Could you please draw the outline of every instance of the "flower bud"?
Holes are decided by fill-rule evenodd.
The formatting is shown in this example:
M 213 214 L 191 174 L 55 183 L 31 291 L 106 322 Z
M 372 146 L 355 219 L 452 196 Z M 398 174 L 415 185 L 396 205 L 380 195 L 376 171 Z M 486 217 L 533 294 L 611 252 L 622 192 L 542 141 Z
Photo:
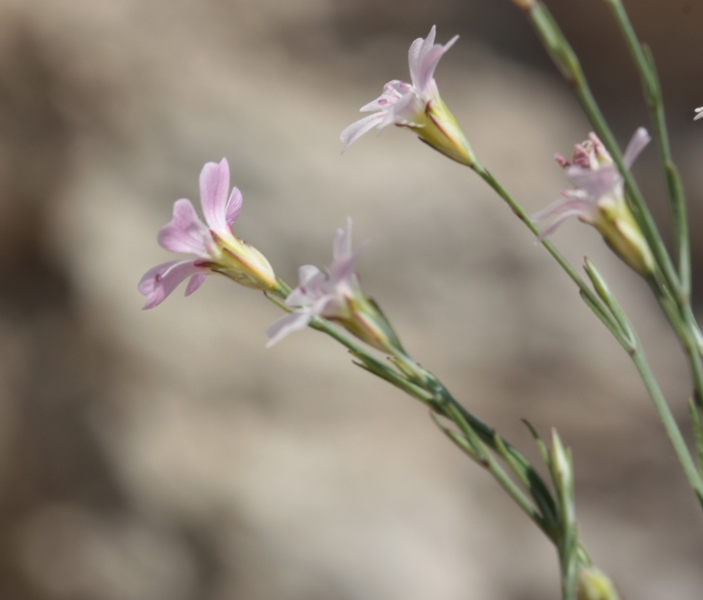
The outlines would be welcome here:
M 421 140 L 449 158 L 467 166 L 472 165 L 477 161 L 471 148 L 455 118 L 441 98 L 439 96 L 427 103 L 424 119 L 420 119 L 419 123 L 407 126 L 418 135 Z
M 351 219 L 347 219 L 347 229 L 337 229 L 333 247 L 333 260 L 325 272 L 312 265 L 302 266 L 299 271 L 299 285 L 290 294 L 284 303 L 294 311 L 272 325 L 267 332 L 269 339 L 267 347 L 272 346 L 290 333 L 304 328 L 316 317 L 322 317 L 339 324 L 362 341 L 379 350 L 388 354 L 404 353 L 400 341 L 386 318 L 376 303 L 363 292 L 354 269 L 354 264 L 360 252 L 360 247 L 352 252 L 351 243 Z
M 612 202 L 605 198 L 598 203 L 599 214 L 592 224 L 600 232 L 608 246 L 629 266 L 638 273 L 645 277 L 654 272 L 655 268 L 655 261 L 648 243 L 628 206 L 625 202 Z
M 619 596 L 611 580 L 601 571 L 595 567 L 590 566 L 581 568 L 579 573 L 578 590 L 577 600 L 619 600 Z
M 535 219 L 552 219 L 552 223 L 542 231 L 541 238 L 546 237 L 554 231 L 570 216 L 575 216 L 580 220 L 595 227 L 603 237 L 607 245 L 629 266 L 645 278 L 655 270 L 655 261 L 648 243 L 627 203 L 624 187 L 624 180 L 607 150 L 597 136 L 592 133 L 587 141 L 576 145 L 571 163 L 559 155 L 555 158 L 575 187 L 564 191 L 564 198 L 536 215 Z M 636 157 L 650 140 L 645 128 L 640 128 L 634 135 L 624 155 L 625 165 L 629 168 Z

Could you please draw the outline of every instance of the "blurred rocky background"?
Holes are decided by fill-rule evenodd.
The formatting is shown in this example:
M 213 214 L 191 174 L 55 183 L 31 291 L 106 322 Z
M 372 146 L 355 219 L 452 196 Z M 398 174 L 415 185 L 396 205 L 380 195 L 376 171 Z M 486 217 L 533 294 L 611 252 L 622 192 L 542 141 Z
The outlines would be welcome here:
M 575 453 L 579 518 L 585 540 L 597 563 L 613 575 L 626 598 L 698 600 L 703 590 L 701 516 L 634 369 L 543 250 L 478 179 L 397 129 L 367 135 L 342 156 L 338 134 L 391 78 L 407 78 L 407 46 L 437 23 L 439 41 L 462 35 L 436 72 L 440 88 L 482 161 L 534 212 L 555 200 L 566 181 L 551 158 L 585 137 L 589 126 L 548 62 L 519 11 L 507 0 L 0 0 L 0 600 L 534 600 L 558 597 L 556 554 L 489 478 L 442 437 L 420 405 L 353 366 L 348 355 L 330 340 L 306 330 L 266 352 L 264 330 L 280 313 L 259 294 L 214 277 L 187 300 L 180 290 L 159 307 L 143 313 L 136 285 L 144 271 L 169 257 L 154 241 L 178 197 L 197 199 L 197 177 L 204 162 L 227 157 L 245 202 L 236 232 L 265 252 L 281 277 L 295 283 L 298 264 L 329 262 L 333 230 L 352 215 L 357 242 L 369 241 L 359 265 L 365 287 L 382 305 L 413 354 L 440 376 L 464 403 L 536 458 L 521 419 L 526 417 L 545 435 L 555 426 Z M 653 48 L 661 71 L 674 145 L 690 198 L 696 271 L 700 273 L 703 124 L 692 123 L 693 107 L 703 104 L 703 0 L 640 0 L 628 2 L 636 27 Z M 548 1 L 575 45 L 623 144 L 645 119 L 636 77 L 603 2 Z M 678 416 L 686 420 L 687 367 L 643 285 L 608 253 L 595 232 L 575 222 L 564 226 L 553 239 L 578 266 L 586 253 L 600 266 L 634 318 Z M 636 167 L 665 230 L 668 222 L 652 148 Z

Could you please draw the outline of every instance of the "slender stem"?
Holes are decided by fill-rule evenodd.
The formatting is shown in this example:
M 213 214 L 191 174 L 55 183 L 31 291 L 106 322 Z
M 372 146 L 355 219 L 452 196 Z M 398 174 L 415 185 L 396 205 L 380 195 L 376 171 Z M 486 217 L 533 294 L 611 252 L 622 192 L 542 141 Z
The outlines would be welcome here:
M 427 404 L 436 415 L 447 418 L 457 426 L 459 432 L 444 426 L 433 416 L 440 429 L 474 460 L 487 469 L 498 483 L 557 548 L 561 564 L 563 596 L 565 600 L 576 600 L 576 582 L 581 566 L 587 564 L 581 557 L 589 556 L 579 541 L 573 513 L 573 495 L 560 490 L 556 501 L 547 485 L 533 466 L 519 451 L 500 436 L 489 426 L 456 401 L 452 395 L 434 375 L 419 365 L 398 346 L 389 358 L 398 370 L 377 358 L 370 350 L 324 318 L 316 317 L 309 323 L 312 328 L 326 333 L 349 349 L 358 360 L 357 364 Z M 280 282 L 279 291 L 265 295 L 284 310 L 291 311 L 284 301 L 290 289 L 284 282 Z M 492 453 L 502 458 L 518 479 L 513 478 Z M 531 498 L 518 486 L 521 482 Z M 556 472 L 550 465 L 553 480 Z
M 514 213 L 528 228 L 578 287 L 581 294 L 595 314 L 614 334 L 618 330 L 617 325 L 610 316 L 601 302 L 575 270 L 549 239 L 541 237 L 541 230 L 523 208 L 489 171 L 477 161 L 471 167 L 509 206 Z
M 646 387 L 669 438 L 679 461 L 690 484 L 699 501 L 703 507 L 703 480 L 690 454 L 689 450 L 680 430 L 657 382 L 653 375 L 645 357 L 639 339 L 637 345 L 631 356 L 634 363 Z
M 689 304 L 683 308 L 686 328 L 685 331 L 684 345 L 691 367 L 694 386 L 694 401 L 699 407 L 703 408 L 703 366 L 699 349 L 697 333 L 700 335 L 697 322 Z
M 437 424 L 458 446 L 483 467 L 489 471 L 494 478 L 523 511 L 540 529 L 549 538 L 553 541 L 553 530 L 539 513 L 536 507 L 500 465 L 488 450 L 481 450 L 483 443 L 475 431 L 466 421 L 461 411 L 453 403 L 447 405 L 443 411 L 443 415 L 459 426 L 463 437 L 444 427 L 435 419 Z
M 654 129 L 662 160 L 669 198 L 670 211 L 672 216 L 679 274 L 682 294 L 686 296 L 690 295 L 690 255 L 688 221 L 685 197 L 679 174 L 673 162 L 666 124 L 661 88 L 653 58 L 649 49 L 641 45 L 634 30 L 621 0 L 604 0 L 611 8 L 624 37 L 640 76 L 644 93 L 654 125 Z
M 513 446 L 454 399 L 452 395 L 442 386 L 438 396 L 440 401 L 437 406 L 438 412 L 455 422 L 462 430 L 466 434 L 467 425 L 472 436 L 484 443 L 494 451 L 499 452 L 501 446 L 506 449 L 514 463 L 518 466 L 517 470 L 522 471 L 527 488 L 540 507 L 542 514 L 540 519 L 533 519 L 548 538 L 555 542 L 555 526 L 558 521 L 557 510 L 547 486 L 534 468 L 524 456 Z
M 694 391 L 694 401 L 699 407 L 703 407 L 703 364 L 699 344 L 700 332 L 689 303 L 680 297 L 674 298 L 667 287 L 656 280 L 656 277 L 650 277 L 646 280 L 682 344 L 690 366 Z
M 658 142 L 664 160 L 676 236 L 679 272 L 677 273 L 652 216 L 605 119 L 592 93 L 576 55 L 547 8 L 540 0 L 531 0 L 522 5 L 547 51 L 574 91 L 599 136 L 609 151 L 624 178 L 630 207 L 655 257 L 662 281 L 656 276 L 648 279 L 659 302 L 683 344 L 690 362 L 698 406 L 703 406 L 703 370 L 701 366 L 703 347 L 700 331 L 691 310 L 689 301 L 690 279 L 688 232 L 682 187 L 671 158 L 660 92 L 653 61 L 644 54 L 624 12 L 616 10 L 616 15 L 641 73 L 648 101 L 652 110 Z M 699 501 L 703 504 L 703 483 L 666 401 L 645 359 L 640 342 L 637 340 L 630 353 L 653 401 L 685 473 Z M 619 0 L 606 0 L 616 9 L 623 9 Z
M 625 180 L 628 200 L 634 215 L 661 269 L 666 283 L 677 295 L 681 295 L 681 284 L 655 223 L 636 182 L 624 162 L 622 153 L 591 91 L 584 73 L 576 55 L 549 11 L 542 1 L 536 1 L 525 6 L 526 13 L 546 49 L 565 78 L 572 88 L 599 136 L 610 153 Z
M 315 317 L 310 323 L 310 327 L 328 334 L 347 348 L 359 360 L 357 364 L 426 404 L 436 413 L 449 419 L 456 424 L 475 449 L 484 444 L 493 451 L 503 455 L 506 460 L 526 486 L 536 503 L 536 508 L 488 452 L 483 452 L 481 464 L 487 468 L 500 484 L 550 539 L 555 540 L 554 531 L 557 520 L 557 511 L 548 488 L 530 462 L 513 446 L 496 433 L 493 429 L 459 404 L 434 375 L 419 365 L 409 356 L 398 350 L 391 359 L 400 371 L 393 369 L 391 365 L 378 359 L 368 348 L 322 317 Z M 290 311 L 279 295 L 270 294 L 266 297 L 285 310 Z M 469 454 L 471 449 L 461 444 L 459 439 L 443 428 L 444 432 Z M 290 289 L 283 282 L 282 289 Z

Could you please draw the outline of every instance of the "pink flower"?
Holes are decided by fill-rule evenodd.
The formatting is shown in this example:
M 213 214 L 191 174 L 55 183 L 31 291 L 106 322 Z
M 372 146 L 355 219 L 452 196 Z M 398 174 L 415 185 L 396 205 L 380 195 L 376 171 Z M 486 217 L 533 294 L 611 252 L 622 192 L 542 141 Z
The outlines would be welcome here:
M 352 252 L 351 245 L 351 219 L 348 219 L 346 230 L 341 228 L 337 230 L 334 241 L 332 262 L 325 273 L 312 265 L 305 265 L 299 268 L 299 286 L 293 290 L 284 303 L 295 310 L 272 325 L 267 331 L 268 340 L 267 347 L 271 347 L 289 334 L 304 328 L 316 317 L 323 317 L 339 323 L 356 336 L 376 348 L 387 352 L 390 347 L 401 349 L 400 343 L 392 329 L 376 304 L 362 292 L 357 275 L 354 271 L 354 264 L 359 255 L 361 247 Z
M 228 198 L 229 182 L 229 166 L 225 158 L 219 164 L 210 162 L 203 167 L 200 176 L 201 205 L 207 225 L 200 220 L 191 202 L 186 199 L 177 200 L 174 204 L 172 221 L 160 230 L 157 238 L 160 245 L 171 252 L 189 253 L 196 258 L 170 261 L 150 269 L 141 279 L 138 289 L 146 298 L 144 309 L 153 308 L 162 302 L 185 279 L 190 279 L 186 288 L 186 295 L 190 295 L 202 285 L 206 276 L 212 273 L 220 273 L 245 286 L 265 290 L 278 290 L 278 284 L 270 264 L 258 250 L 233 235 L 232 226 L 237 219 L 242 205 L 242 195 L 235 186 Z
M 703 118 L 703 106 L 696 108 L 694 111 L 696 114 L 694 118 L 694 120 L 697 120 Z
M 463 164 L 473 164 L 474 160 L 473 154 L 464 136 L 455 119 L 441 99 L 433 75 L 439 61 L 443 55 L 457 40 L 457 35 L 444 45 L 434 44 L 436 29 L 433 25 L 427 39 L 418 38 L 412 44 L 409 51 L 409 65 L 412 84 L 396 80 L 390 81 L 384 87 L 383 95 L 361 108 L 362 112 L 374 112 L 349 126 L 341 133 L 340 138 L 345 145 L 344 151 L 362 135 L 375 127 L 382 129 L 389 125 L 393 124 L 411 129 L 424 141 L 447 156 Z
M 568 217 L 575 216 L 580 220 L 595 227 L 603 236 L 607 244 L 630 266 L 641 274 L 651 273 L 654 267 L 654 260 L 648 245 L 627 204 L 624 189 L 624 180 L 608 152 L 598 137 L 592 132 L 587 141 L 576 145 L 571 163 L 558 154 L 556 158 L 575 187 L 564 191 L 565 200 L 560 200 L 534 216 L 536 220 L 553 219 L 552 224 L 542 231 L 541 238 L 551 235 Z M 632 137 L 623 158 L 625 165 L 629 168 L 651 139 L 645 128 L 639 128 Z

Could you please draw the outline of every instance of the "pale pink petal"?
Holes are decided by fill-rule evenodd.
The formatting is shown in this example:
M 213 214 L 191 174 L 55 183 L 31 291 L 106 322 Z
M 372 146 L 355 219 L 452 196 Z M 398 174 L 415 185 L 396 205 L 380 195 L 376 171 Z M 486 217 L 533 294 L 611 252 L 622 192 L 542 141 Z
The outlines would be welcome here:
M 358 287 L 358 280 L 354 270 L 356 261 L 363 247 L 359 247 L 352 255 L 338 260 L 333 261 L 329 268 L 329 280 L 332 287 L 338 287 L 341 289 L 350 290 Z
M 570 198 L 559 200 L 536 214 L 532 215 L 533 220 L 538 221 L 560 215 L 566 211 L 578 210 L 582 212 L 588 212 L 593 205 L 592 201 L 586 199 L 569 197 Z
M 224 157 L 219 164 L 211 162 L 205 164 L 200 175 L 200 183 L 201 203 L 206 222 L 210 229 L 221 236 L 231 235 L 231 231 L 227 223 L 226 209 L 229 187 L 229 167 L 227 161 Z
M 324 277 L 324 273 L 314 265 L 304 265 L 299 268 L 299 282 L 301 287 L 308 287 L 314 284 L 319 279 Z
M 347 225 L 346 229 L 342 228 L 338 228 L 335 234 L 333 245 L 333 260 L 336 260 L 348 257 L 351 253 L 352 220 L 349 216 L 347 219 Z
M 309 323 L 314 316 L 310 311 L 302 310 L 298 310 L 287 315 L 270 326 L 266 333 L 269 338 L 265 348 L 269 348 L 291 333 L 304 329 Z
M 347 230 L 341 228 L 337 230 L 334 242 L 333 254 L 334 258 L 329 267 L 329 286 L 331 291 L 335 291 L 335 296 L 349 294 L 359 287 L 359 282 L 354 270 L 355 264 L 365 244 L 360 245 L 357 249 L 352 252 L 351 245 L 351 218 L 347 219 Z
M 234 187 L 227 203 L 225 217 L 226 222 L 230 228 L 236 221 L 239 215 L 242 205 L 243 199 L 240 190 L 236 187 Z
M 641 127 L 636 130 L 628 145 L 623 158 L 624 163 L 628 169 L 630 168 L 638 156 L 651 140 L 650 136 L 645 128 Z
M 311 304 L 319 297 L 321 284 L 326 278 L 325 274 L 316 267 L 312 265 L 305 265 L 300 267 L 299 272 L 299 285 L 290 293 L 285 302 L 289 307 L 297 307 Z
M 354 266 L 365 244 L 360 245 L 356 250 L 352 251 L 352 245 L 351 241 L 352 233 L 352 220 L 348 216 L 346 229 L 340 228 L 336 231 L 333 248 L 333 260 L 328 269 L 330 289 L 338 288 L 338 291 L 342 290 L 346 293 L 359 287 L 358 279 L 354 271 Z
M 572 216 L 576 216 L 585 220 L 588 222 L 588 218 L 584 216 L 581 210 L 575 209 L 571 209 L 562 213 L 554 222 L 550 224 L 547 228 L 543 229 L 538 238 L 541 241 L 550 235 L 565 221 Z
M 169 251 L 190 253 L 202 257 L 207 256 L 209 250 L 213 243 L 211 234 L 208 229 L 200 220 L 191 202 L 186 199 L 180 199 L 174 203 L 172 221 L 161 229 L 158 234 L 157 239 L 160 245 Z
M 697 114 L 694 116 L 694 120 L 697 120 L 703 118 L 703 106 L 695 109 L 694 112 Z
M 388 110 L 390 106 L 396 103 L 403 95 L 412 90 L 412 87 L 407 83 L 397 80 L 393 80 L 385 84 L 383 94 L 375 100 L 363 106 L 359 112 L 371 112 L 384 111 Z
M 591 196 L 596 199 L 615 190 L 618 185 L 622 182 L 622 178 L 614 165 L 605 165 L 593 170 L 573 165 L 566 168 L 565 172 L 567 176 L 577 188 L 581 188 Z
M 340 139 L 345 145 L 343 152 L 347 150 L 351 144 L 355 142 L 357 139 L 383 121 L 385 117 L 385 112 L 379 112 L 365 117 L 353 123 L 343 130 L 340 135 Z
M 151 269 L 143 276 L 138 285 L 138 291 L 147 297 L 143 309 L 149 309 L 158 305 L 175 290 L 178 285 L 188 277 L 203 275 L 207 275 L 207 268 L 198 266 L 193 260 L 184 260 L 180 261 L 172 261 L 161 264 Z
M 431 82 L 433 79 L 434 73 L 439 61 L 444 54 L 444 50 L 442 46 L 436 45 L 424 56 L 422 61 L 415 69 L 411 71 L 413 84 L 425 100 L 429 100 L 433 89 Z
M 413 89 L 388 108 L 383 120 L 379 125 L 379 130 L 391 124 L 404 125 L 418 125 L 418 117 L 425 114 L 426 105 Z
M 192 276 L 189 282 L 186 287 L 185 296 L 188 296 L 195 292 L 204 282 L 208 274 L 207 272 L 201 272 L 197 274 Z
M 458 35 L 453 38 L 445 45 L 434 44 L 436 29 L 434 25 L 425 41 L 420 38 L 412 43 L 409 53 L 409 64 L 412 83 L 424 100 L 428 101 L 435 92 L 435 87 L 432 82 L 435 70 L 440 59 L 451 47 L 458 39 Z
M 410 72 L 413 85 L 417 86 L 417 81 L 419 81 L 419 76 L 423 59 L 427 52 L 434 44 L 436 33 L 436 26 L 433 25 L 426 39 L 420 38 L 415 39 L 409 48 L 408 59 Z

